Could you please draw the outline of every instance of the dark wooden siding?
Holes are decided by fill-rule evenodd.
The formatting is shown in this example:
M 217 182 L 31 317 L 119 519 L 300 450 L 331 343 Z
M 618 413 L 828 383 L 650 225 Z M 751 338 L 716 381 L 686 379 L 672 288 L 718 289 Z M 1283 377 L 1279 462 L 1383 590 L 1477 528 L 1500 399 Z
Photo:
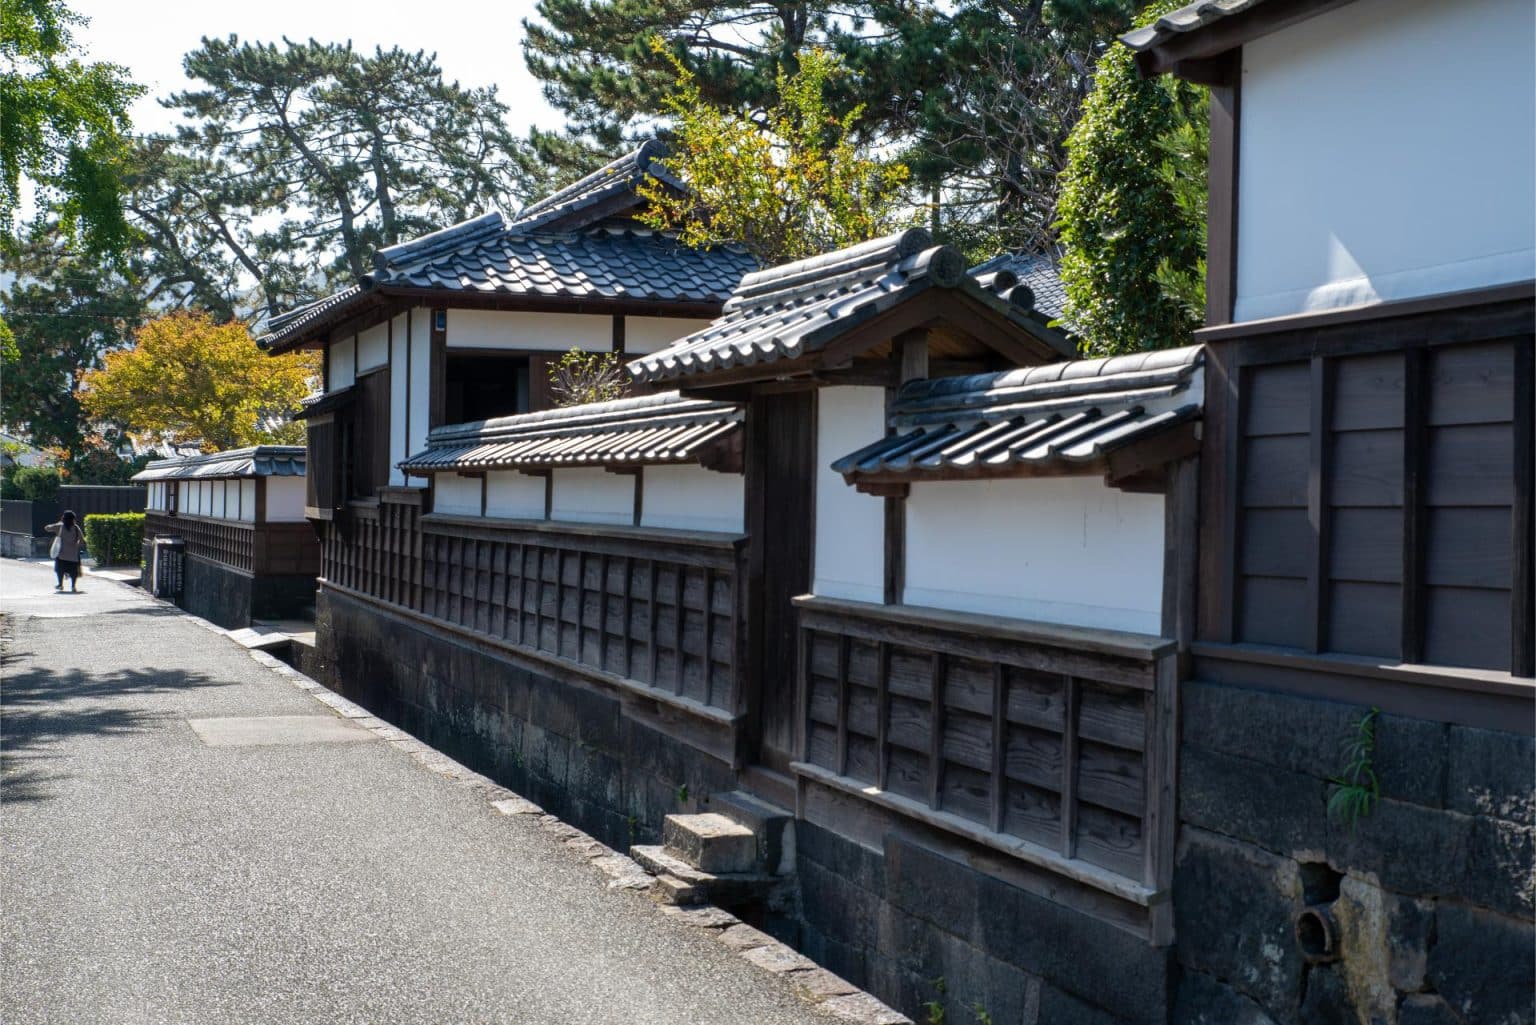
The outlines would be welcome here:
M 1234 401 L 1210 403 L 1217 417 L 1207 440 L 1202 637 L 1211 640 L 1529 675 L 1529 577 L 1530 527 L 1530 370 L 1531 329 L 1517 317 L 1524 304 L 1507 304 L 1483 315 L 1442 313 L 1382 323 L 1367 322 L 1214 345 L 1212 382 L 1231 381 Z M 1220 552 L 1231 552 L 1230 572 L 1223 572 Z
M 342 497 L 338 489 L 339 443 L 339 427 L 335 416 L 329 414 L 306 421 L 307 452 L 306 465 L 306 504 L 309 508 L 328 512 L 340 507 Z
M 187 553 L 240 572 L 256 576 L 316 575 L 320 568 L 320 545 L 313 528 L 306 522 L 257 523 L 151 512 L 146 515 L 144 534 L 146 538 L 175 535 L 185 539 Z

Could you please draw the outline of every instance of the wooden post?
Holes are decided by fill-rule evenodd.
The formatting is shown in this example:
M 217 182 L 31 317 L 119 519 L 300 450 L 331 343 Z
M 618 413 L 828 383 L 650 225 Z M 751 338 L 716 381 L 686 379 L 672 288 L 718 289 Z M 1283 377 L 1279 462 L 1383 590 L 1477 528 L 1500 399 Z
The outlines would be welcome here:
M 1080 699 L 1080 687 L 1076 678 L 1069 676 L 1064 680 L 1064 707 L 1062 745 L 1062 775 L 1060 819 L 1061 824 L 1060 851 L 1064 857 L 1076 857 L 1078 757 L 1078 714 Z

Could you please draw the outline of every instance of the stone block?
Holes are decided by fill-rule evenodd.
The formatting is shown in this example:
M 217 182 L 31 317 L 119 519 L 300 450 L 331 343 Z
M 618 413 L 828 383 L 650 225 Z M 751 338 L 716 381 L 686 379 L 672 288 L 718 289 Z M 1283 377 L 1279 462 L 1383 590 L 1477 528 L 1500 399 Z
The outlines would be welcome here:
M 1536 929 L 1529 921 L 1442 900 L 1436 909 L 1436 940 L 1428 955 L 1427 977 L 1431 986 L 1457 1014 L 1467 1021 L 1495 1025 L 1529 1025 L 1533 1019 L 1532 995 L 1536 990 Z
M 1180 809 L 1182 820 L 1210 831 L 1253 843 L 1270 851 L 1288 855 L 1321 848 L 1327 839 L 1326 801 L 1324 784 L 1320 779 L 1236 756 L 1185 746 L 1180 755 Z
M 1383 796 L 1432 808 L 1444 807 L 1445 802 L 1448 735 L 1450 727 L 1445 723 L 1385 714 L 1378 717 L 1375 734 L 1376 740 L 1373 762 Z M 1344 760 L 1340 752 L 1325 768 L 1324 776 L 1337 775 L 1343 768 Z M 1341 743 L 1353 734 L 1357 717 L 1341 739 Z
M 748 925 L 738 924 L 726 928 L 717 935 L 717 939 L 728 948 L 739 951 L 743 951 L 776 943 L 772 937 Z
M 1291 915 L 1300 906 L 1301 882 L 1295 863 L 1251 845 L 1185 829 L 1175 865 L 1174 900 L 1179 957 L 1183 964 L 1223 979 L 1227 985 L 1253 1000 L 1263 1012 L 1280 1022 L 1295 1023 L 1295 1008 L 1302 988 L 1303 962 L 1292 937 Z
M 973 942 L 979 935 L 978 886 L 981 875 L 969 866 L 907 841 L 893 834 L 887 834 L 884 861 L 887 872 L 887 901 L 919 918 L 929 921 L 946 932 Z
M 1172 1025 L 1276 1025 L 1276 1021 L 1251 999 L 1204 972 L 1186 969 L 1182 972 L 1172 1018 Z
M 750 829 L 757 839 L 759 863 L 770 873 L 787 875 L 794 871 L 795 859 L 795 821 L 792 813 L 762 800 L 747 792 L 734 791 L 712 794 L 706 799 L 709 809 L 725 815 Z
M 1180 687 L 1182 744 L 1233 755 L 1293 772 L 1322 777 L 1331 773 L 1337 761 L 1342 737 L 1367 709 L 1315 698 L 1280 694 L 1190 680 Z
M 1040 897 L 988 875 L 979 875 L 979 934 L 975 945 L 991 955 L 1078 997 L 1100 1005 L 1129 1022 L 1165 1023 L 1171 983 L 1171 950 L 1157 947 L 1106 922 Z
M 809 971 L 816 968 L 816 964 L 783 943 L 775 942 L 746 950 L 743 954 L 744 958 L 757 966 L 778 974 Z
M 1536 827 L 1484 816 L 1471 818 L 1465 883 L 1460 892 L 1468 901 L 1508 914 L 1530 917 L 1536 904 L 1533 900 L 1536 889 Z
M 1044 982 L 1040 988 L 1038 1021 L 1043 1025 L 1123 1025 L 1128 1020 L 1166 1022 L 1166 1007 L 1146 1007 L 1133 1019 L 1123 1018 Z M 1106 980 L 1106 985 L 1113 985 L 1112 981 Z
M 1452 725 L 1449 736 L 1448 807 L 1470 814 L 1488 815 L 1528 825 L 1536 824 L 1536 788 L 1531 784 L 1536 777 L 1536 740 L 1528 735 Z
M 817 862 L 802 860 L 797 873 L 801 894 L 801 909 L 807 922 L 833 939 L 858 947 L 873 947 L 876 941 L 876 921 L 880 898 L 850 881 L 823 868 Z
M 696 868 L 709 873 L 733 873 L 753 871 L 757 866 L 757 840 L 750 829 L 717 812 L 686 815 L 673 814 L 665 817 L 663 828 L 663 844 L 677 857 Z
M 1387 925 L 1388 961 L 1389 982 L 1394 989 L 1403 992 L 1414 992 L 1423 988 L 1429 947 L 1433 936 L 1435 908 L 1432 901 L 1395 897 L 1389 906 Z
M 822 827 L 803 821 L 798 823 L 796 828 L 797 860 L 806 859 L 882 898 L 886 892 L 886 869 L 883 852 L 874 851 L 858 843 L 840 836 Z
M 1404 998 L 1399 1010 L 1398 1025 L 1464 1025 L 1464 1020 L 1454 1013 L 1439 995 L 1414 993 Z
M 1344 975 L 1345 965 L 1341 962 L 1337 964 L 1314 965 L 1307 974 L 1301 1007 L 1301 1021 L 1307 1025 L 1358 1025 L 1362 1019 L 1356 1015 Z
M 1375 875 L 1386 889 L 1414 896 L 1456 895 L 1464 886 L 1472 820 L 1459 814 L 1383 798 L 1376 803 L 1370 814 L 1348 824 L 1331 819 L 1329 823 L 1328 860 L 1337 867 Z
M 877 911 L 876 926 L 876 949 L 880 955 L 907 970 L 929 978 L 937 976 L 935 969 L 940 962 L 939 933 L 931 924 L 887 903 L 882 903 Z

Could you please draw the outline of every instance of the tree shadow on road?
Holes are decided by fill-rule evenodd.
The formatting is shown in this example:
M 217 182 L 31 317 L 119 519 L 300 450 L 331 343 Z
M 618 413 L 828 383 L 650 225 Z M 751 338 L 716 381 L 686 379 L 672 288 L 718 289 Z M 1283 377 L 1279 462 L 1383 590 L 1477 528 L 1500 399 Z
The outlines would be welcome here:
M 37 800 L 50 796 L 47 784 L 64 776 L 48 773 L 36 763 L 55 756 L 48 749 L 62 741 L 81 736 L 108 737 L 138 733 L 174 715 L 135 708 L 93 706 L 81 703 L 138 694 L 151 694 L 229 684 L 204 674 L 169 670 L 124 669 L 90 675 L 77 669 L 60 672 L 41 666 L 15 671 L 16 658 L 8 658 L 0 700 L 0 802 Z

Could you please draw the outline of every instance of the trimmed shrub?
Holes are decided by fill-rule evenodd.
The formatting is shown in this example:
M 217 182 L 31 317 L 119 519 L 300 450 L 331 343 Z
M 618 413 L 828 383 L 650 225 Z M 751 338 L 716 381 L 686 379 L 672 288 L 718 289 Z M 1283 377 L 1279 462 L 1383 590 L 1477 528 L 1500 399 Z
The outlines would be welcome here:
M 90 556 L 100 565 L 139 564 L 142 556 L 141 547 L 145 515 L 141 513 L 116 513 L 112 514 L 92 514 L 85 516 L 83 527 Z
M 0 486 L 0 498 L 34 501 L 48 501 L 56 498 L 61 482 L 61 474 L 56 466 L 37 466 L 33 467 L 17 466 L 7 471 Z

